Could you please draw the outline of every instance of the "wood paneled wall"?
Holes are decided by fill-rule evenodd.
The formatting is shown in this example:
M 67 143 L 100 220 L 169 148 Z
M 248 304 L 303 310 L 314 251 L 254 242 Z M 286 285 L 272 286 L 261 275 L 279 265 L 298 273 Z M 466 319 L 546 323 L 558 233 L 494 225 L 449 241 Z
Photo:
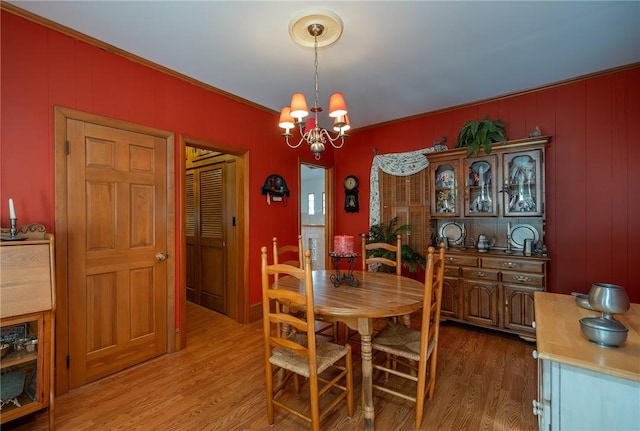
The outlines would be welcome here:
M 374 147 L 379 154 L 410 151 L 428 147 L 446 135 L 450 149 L 454 145 L 460 128 L 469 119 L 480 119 L 487 114 L 491 120 L 498 118 L 507 123 L 507 139 L 525 138 L 538 125 L 544 135 L 552 135 L 552 141 L 546 151 L 546 241 L 551 259 L 549 274 L 549 291 L 558 293 L 587 292 L 593 282 L 609 282 L 624 286 L 633 302 L 640 302 L 640 272 L 636 269 L 640 263 L 640 225 L 637 221 L 640 210 L 639 184 L 640 172 L 640 143 L 636 126 L 640 117 L 640 64 L 626 68 L 508 97 L 500 98 L 353 132 L 346 146 L 336 153 L 336 174 L 338 180 L 349 174 L 354 174 L 361 178 L 361 210 L 359 214 L 339 214 L 335 230 L 347 234 L 368 230 L 368 211 L 369 179 Z

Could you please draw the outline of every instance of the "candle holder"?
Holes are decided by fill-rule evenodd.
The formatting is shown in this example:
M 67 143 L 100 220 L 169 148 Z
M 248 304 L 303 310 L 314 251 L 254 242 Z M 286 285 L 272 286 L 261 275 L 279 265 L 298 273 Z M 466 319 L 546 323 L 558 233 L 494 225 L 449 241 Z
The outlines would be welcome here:
M 459 244 L 458 249 L 462 251 L 467 250 L 466 243 L 466 231 L 463 231 L 460 246 Z
M 17 218 L 10 218 L 10 239 L 14 239 L 16 238 L 17 228 L 16 226 Z
M 361 255 L 357 253 L 338 253 L 334 251 L 329 253 L 335 270 L 335 274 L 331 274 L 330 278 L 335 287 L 339 287 L 345 280 L 352 287 L 359 287 L 359 282 L 353 274 L 357 258 Z M 349 267 L 346 273 L 340 271 L 340 264 L 342 259 L 346 259 Z
M 511 247 L 511 236 L 509 233 L 507 236 L 507 249 L 503 251 L 508 254 L 513 254 L 514 252 L 514 251 Z
M 9 218 L 10 222 L 10 226 L 8 234 L 5 230 L 0 236 L 0 241 L 19 241 L 23 240 L 27 238 L 27 236 L 18 236 L 17 222 L 17 218 Z

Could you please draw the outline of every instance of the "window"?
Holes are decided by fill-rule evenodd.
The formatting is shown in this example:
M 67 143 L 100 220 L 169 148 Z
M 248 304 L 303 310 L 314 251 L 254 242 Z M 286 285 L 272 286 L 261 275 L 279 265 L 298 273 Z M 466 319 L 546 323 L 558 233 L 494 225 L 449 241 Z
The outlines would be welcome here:
M 308 193 L 308 198 L 307 196 L 308 204 L 308 215 L 315 215 L 315 194 L 313 193 Z

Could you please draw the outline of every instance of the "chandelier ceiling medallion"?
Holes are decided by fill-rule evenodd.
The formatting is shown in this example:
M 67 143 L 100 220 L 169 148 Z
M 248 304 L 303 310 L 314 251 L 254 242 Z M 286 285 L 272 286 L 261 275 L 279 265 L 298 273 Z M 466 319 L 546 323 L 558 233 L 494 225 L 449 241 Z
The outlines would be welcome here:
M 317 114 L 323 110 L 318 103 L 318 47 L 329 46 L 341 37 L 343 27 L 341 19 L 335 14 L 329 11 L 322 11 L 308 14 L 292 20 L 289 27 L 289 32 L 292 39 L 301 46 L 314 47 L 315 86 L 313 106 L 309 109 L 303 93 L 293 93 L 290 105 L 282 108 L 278 125 L 285 130 L 283 135 L 289 148 L 297 148 L 303 143 L 307 143 L 316 160 L 318 160 L 325 149 L 325 144 L 329 143 L 336 149 L 343 147 L 346 133 L 350 128 L 346 105 L 343 94 L 338 92 L 331 94 L 329 104 L 329 115 L 333 120 L 333 134 L 329 131 L 320 127 Z M 292 144 L 289 139 L 293 137 L 291 130 L 296 128 L 299 132 L 301 137 L 297 144 Z M 313 114 L 308 120 L 309 111 Z

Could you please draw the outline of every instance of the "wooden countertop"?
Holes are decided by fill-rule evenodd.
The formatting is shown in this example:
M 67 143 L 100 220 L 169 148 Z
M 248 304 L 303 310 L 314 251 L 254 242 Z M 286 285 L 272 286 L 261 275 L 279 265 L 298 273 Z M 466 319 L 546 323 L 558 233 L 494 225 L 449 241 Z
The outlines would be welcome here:
M 582 368 L 612 376 L 640 382 L 640 304 L 631 304 L 630 310 L 623 314 L 615 315 L 615 319 L 624 324 L 629 330 L 626 342 L 617 348 L 604 348 L 592 343 L 582 334 L 579 321 L 582 317 L 599 317 L 601 313 L 581 308 L 577 305 L 573 296 L 543 292 L 535 292 L 536 337 L 538 357 Z

